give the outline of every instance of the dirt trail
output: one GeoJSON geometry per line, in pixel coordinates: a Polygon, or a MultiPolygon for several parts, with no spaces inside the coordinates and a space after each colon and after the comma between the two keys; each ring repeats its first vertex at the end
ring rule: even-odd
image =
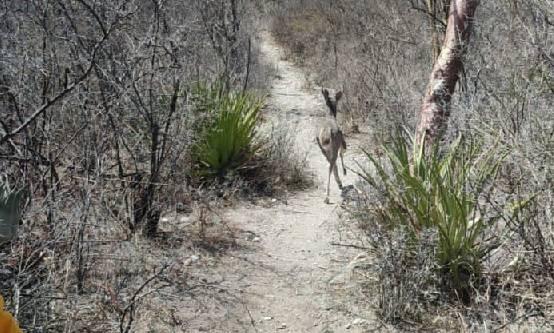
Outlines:
{"type": "MultiPolygon", "coordinates": [[[[318,122],[327,112],[319,88],[308,88],[303,73],[291,63],[283,59],[282,51],[268,33],[262,33],[261,49],[266,61],[277,68],[277,75],[273,83],[265,116],[275,123],[284,122],[285,126],[295,128],[297,149],[307,153],[310,171],[316,175],[316,187],[288,198],[287,203],[279,203],[269,208],[247,205],[226,212],[225,217],[231,224],[256,236],[255,250],[241,257],[246,264],[231,268],[230,276],[241,276],[236,281],[250,320],[250,332],[363,332],[369,313],[353,313],[353,304],[339,296],[352,286],[348,279],[347,266],[362,251],[333,245],[332,242],[348,242],[340,239],[338,228],[339,221],[341,194],[333,178],[331,185],[331,204],[324,203],[328,164],[315,143],[315,135],[318,122]]],[[[356,151],[351,148],[356,138],[346,137],[350,149],[345,154],[345,165],[353,167],[352,157],[356,151]]],[[[345,186],[353,184],[356,178],[350,171],[346,177],[341,175],[345,186]]]]}

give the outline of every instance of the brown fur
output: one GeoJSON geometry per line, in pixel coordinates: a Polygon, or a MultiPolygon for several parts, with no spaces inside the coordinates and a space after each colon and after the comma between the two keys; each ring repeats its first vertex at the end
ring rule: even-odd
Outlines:
{"type": "Polygon", "coordinates": [[[332,172],[340,190],[342,187],[342,183],[339,177],[336,162],[339,156],[340,156],[344,175],[346,175],[346,170],[343,159],[343,152],[346,148],[346,142],[343,133],[339,127],[336,119],[337,105],[342,96],[342,92],[333,93],[323,87],[322,92],[329,110],[329,112],[324,123],[321,127],[318,135],[316,138],[318,145],[323,154],[329,162],[329,172],[326,197],[325,202],[329,204],[330,182],[331,173],[332,172]]]}

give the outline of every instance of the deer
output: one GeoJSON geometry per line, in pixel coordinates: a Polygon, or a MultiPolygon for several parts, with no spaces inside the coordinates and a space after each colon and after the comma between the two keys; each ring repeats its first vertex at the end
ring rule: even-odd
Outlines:
{"type": "Polygon", "coordinates": [[[326,197],[324,202],[329,205],[330,184],[331,174],[332,172],[340,190],[342,190],[342,183],[339,177],[336,162],[340,155],[343,172],[344,175],[348,174],[344,165],[343,152],[347,148],[343,133],[339,127],[336,117],[338,101],[342,98],[343,94],[342,91],[336,91],[325,88],[322,88],[322,93],[329,111],[319,129],[319,133],[316,137],[317,143],[321,151],[329,163],[329,168],[326,197]]]}

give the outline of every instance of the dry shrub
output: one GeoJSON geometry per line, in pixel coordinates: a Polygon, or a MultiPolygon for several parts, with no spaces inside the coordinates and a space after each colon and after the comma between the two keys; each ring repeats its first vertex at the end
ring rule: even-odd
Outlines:
{"type": "Polygon", "coordinates": [[[306,156],[298,152],[295,140],[296,139],[293,135],[296,131],[292,130],[287,124],[280,123],[272,126],[271,131],[266,134],[265,144],[259,172],[260,177],[267,180],[269,193],[278,194],[283,192],[283,190],[299,190],[307,188],[313,185],[313,180],[311,175],[306,172],[308,161],[306,156]]]}
{"type": "Polygon", "coordinates": [[[426,18],[416,13],[402,1],[375,1],[363,2],[351,0],[343,0],[330,3],[314,1],[295,2],[291,1],[284,3],[272,26],[272,30],[280,43],[293,53],[293,59],[302,58],[301,62],[317,85],[341,87],[345,94],[343,111],[347,112],[345,128],[350,128],[359,123],[363,132],[369,131],[371,142],[377,144],[390,141],[390,134],[400,127],[415,122],[415,109],[420,103],[421,96],[431,64],[430,57],[425,48],[428,43],[426,37],[426,18]],[[310,17],[307,24],[295,24],[297,17],[310,17]],[[304,49],[302,53],[295,52],[304,49]]]}
{"type": "MultiPolygon", "coordinates": [[[[0,247],[0,292],[26,332],[134,331],[133,322],[127,330],[131,312],[147,320],[148,313],[140,313],[140,308],[168,288],[174,288],[175,295],[192,298],[193,291],[207,285],[196,276],[190,277],[183,267],[175,267],[178,258],[192,254],[203,240],[210,249],[223,250],[231,247],[232,234],[216,223],[195,243],[166,235],[168,222],[162,217],[175,210],[186,211],[199,199],[222,203],[217,194],[198,191],[192,185],[192,149],[196,132],[188,92],[196,82],[223,79],[228,90],[267,89],[269,81],[264,75],[272,71],[262,62],[254,37],[258,16],[253,4],[242,2],[195,1],[191,2],[170,1],[156,2],[141,0],[98,2],[60,0],[53,2],[11,2],[2,7],[1,35],[7,42],[0,45],[2,55],[0,85],[0,139],[29,119],[29,125],[0,144],[0,174],[17,188],[27,188],[31,198],[24,212],[17,238],[0,247]],[[137,235],[145,220],[154,222],[162,233],[147,241],[137,235]],[[32,116],[43,104],[48,106],[36,117],[32,116]],[[167,246],[166,242],[174,242],[182,246],[167,246]]],[[[171,230],[177,235],[191,231],[185,227],[171,230]]],[[[224,191],[233,191],[234,182],[224,191]]]]}
{"type": "Polygon", "coordinates": [[[313,175],[307,172],[307,156],[298,153],[295,147],[294,138],[290,133],[295,133],[285,126],[278,128],[273,127],[266,132],[260,134],[261,148],[258,154],[253,157],[245,168],[234,173],[230,173],[227,177],[221,180],[204,183],[212,194],[221,198],[228,202],[233,202],[239,199],[247,199],[255,201],[272,197],[282,197],[290,193],[308,188],[313,185],[313,175]]]}
{"type": "MultiPolygon", "coordinates": [[[[485,151],[499,144],[509,151],[499,170],[499,178],[491,193],[483,199],[483,214],[490,216],[500,215],[504,208],[521,211],[513,218],[503,217],[489,233],[499,239],[499,247],[483,262],[483,278],[474,291],[474,298],[469,308],[445,301],[442,294],[433,294],[438,291],[431,263],[422,259],[429,250],[412,245],[401,229],[393,233],[377,223],[379,194],[368,190],[367,211],[359,217],[368,238],[374,242],[378,263],[376,269],[381,281],[381,314],[391,322],[414,321],[424,327],[454,330],[552,330],[552,271],[554,240],[551,225],[554,199],[552,178],[553,166],[554,90],[552,50],[554,43],[551,19],[554,9],[548,1],[536,0],[522,2],[493,0],[481,3],[476,13],[474,37],[470,43],[461,80],[451,105],[451,118],[445,143],[460,134],[483,143],[485,151]],[[529,202],[525,209],[516,203],[529,202]],[[397,261],[405,262],[404,266],[394,266],[397,261]]],[[[332,2],[308,1],[284,1],[272,28],[281,44],[304,59],[299,61],[320,85],[342,86],[346,96],[345,105],[352,118],[346,122],[360,123],[361,132],[367,133],[368,151],[379,150],[380,144],[389,142],[398,127],[413,129],[432,63],[431,31],[426,15],[422,13],[424,1],[361,1],[341,0],[332,2]],[[325,24],[300,24],[294,23],[296,17],[320,16],[325,24]]]]}
{"type": "Polygon", "coordinates": [[[272,32],[279,43],[287,45],[286,51],[288,57],[301,64],[309,63],[312,59],[318,55],[318,48],[321,44],[323,36],[318,36],[316,32],[326,32],[326,28],[327,24],[325,16],[321,15],[319,11],[315,11],[309,8],[299,8],[299,11],[295,11],[292,16],[282,15],[276,16],[272,22],[272,32]]]}

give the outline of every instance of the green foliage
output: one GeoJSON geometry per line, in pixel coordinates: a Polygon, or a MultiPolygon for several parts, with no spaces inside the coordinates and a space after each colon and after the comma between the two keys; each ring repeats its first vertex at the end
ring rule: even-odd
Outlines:
{"type": "Polygon", "coordinates": [[[244,167],[260,147],[256,143],[256,128],[259,113],[264,101],[248,93],[235,93],[225,92],[223,88],[217,84],[214,86],[199,86],[194,90],[193,99],[195,112],[207,117],[201,121],[200,137],[193,153],[201,174],[205,176],[214,176],[223,177],[229,172],[244,167]]]}
{"type": "Polygon", "coordinates": [[[417,240],[421,230],[431,228],[437,231],[439,236],[436,246],[437,262],[448,281],[459,291],[467,291],[469,280],[478,276],[481,269],[481,259],[492,248],[480,240],[486,227],[491,225],[500,217],[492,217],[485,220],[479,212],[479,204],[478,199],[484,195],[488,185],[494,179],[503,156],[490,152],[484,155],[479,144],[464,141],[461,136],[442,153],[436,146],[427,154],[422,147],[414,145],[404,136],[399,136],[391,146],[385,148],[385,161],[378,160],[368,152],[364,153],[375,169],[376,176],[368,169],[361,168],[360,176],[371,186],[380,190],[384,196],[386,204],[380,211],[380,218],[391,227],[406,226],[413,239],[417,240]],[[414,147],[410,155],[410,146],[414,147]]]}
{"type": "Polygon", "coordinates": [[[14,237],[16,232],[17,226],[21,217],[21,204],[24,199],[25,191],[23,190],[16,190],[10,189],[9,185],[5,184],[0,184],[0,243],[7,241],[14,237]]]}

